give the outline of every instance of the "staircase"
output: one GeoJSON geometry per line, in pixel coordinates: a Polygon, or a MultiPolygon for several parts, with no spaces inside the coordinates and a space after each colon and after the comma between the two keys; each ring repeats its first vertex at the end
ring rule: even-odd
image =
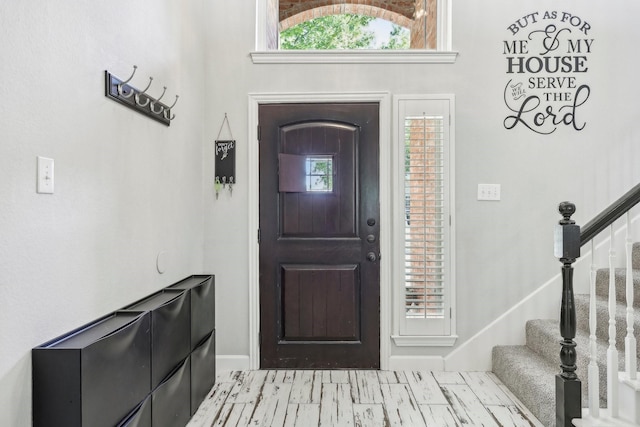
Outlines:
{"type": "MultiPolygon", "coordinates": [[[[555,427],[555,377],[560,371],[559,344],[561,338],[558,320],[537,319],[526,322],[526,345],[518,346],[494,346],[492,355],[493,371],[500,379],[545,426],[555,427]]],[[[607,407],[607,356],[609,319],[608,306],[609,280],[610,269],[599,269],[596,274],[597,352],[600,388],[600,407],[607,407]]],[[[582,383],[582,408],[588,407],[588,397],[587,369],[589,362],[589,295],[575,294],[577,330],[575,340],[577,347],[577,374],[582,383]]],[[[619,371],[624,371],[625,359],[624,345],[627,332],[625,287],[626,269],[615,269],[616,311],[616,342],[619,358],[619,371]]],[[[640,329],[640,243],[634,243],[632,250],[632,265],[634,300],[634,334],[638,336],[640,329]]],[[[636,358],[640,367],[640,351],[636,350],[636,358]]]]}

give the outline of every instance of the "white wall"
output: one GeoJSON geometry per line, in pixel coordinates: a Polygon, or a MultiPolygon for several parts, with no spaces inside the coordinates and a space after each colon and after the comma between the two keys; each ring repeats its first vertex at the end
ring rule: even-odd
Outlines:
{"type": "MultiPolygon", "coordinates": [[[[628,0],[611,5],[593,0],[501,1],[455,0],[453,7],[453,48],[460,53],[455,65],[367,64],[283,65],[273,64],[253,64],[248,54],[254,47],[255,2],[210,2],[209,40],[212,46],[207,61],[209,96],[216,99],[207,114],[205,157],[213,160],[213,143],[225,113],[229,117],[238,148],[237,183],[232,196],[224,194],[216,201],[213,191],[213,161],[208,161],[205,165],[205,269],[217,273],[217,298],[225,304],[218,306],[218,353],[230,358],[249,355],[248,244],[256,230],[246,230],[248,201],[247,146],[256,142],[247,140],[247,93],[335,92],[452,93],[456,96],[456,142],[457,294],[459,346],[558,273],[561,264],[553,257],[553,226],[559,219],[557,203],[568,199],[578,204],[575,220],[582,224],[640,180],[638,163],[640,140],[637,123],[639,86],[634,83],[639,62],[635,53],[640,34],[636,21],[640,7],[636,1],[628,0]],[[589,70],[582,80],[591,86],[591,98],[580,110],[588,126],[580,132],[564,127],[547,136],[538,135],[521,126],[509,131],[502,124],[507,112],[502,96],[507,76],[502,41],[512,39],[507,27],[517,19],[533,11],[568,11],[589,21],[592,27],[589,36],[595,39],[589,59],[589,70]],[[497,183],[503,185],[501,202],[477,202],[477,183],[497,183]]],[[[446,355],[453,349],[391,348],[394,355],[446,355]]]]}
{"type": "Polygon", "coordinates": [[[203,1],[184,2],[145,0],[26,2],[0,0],[0,403],[0,426],[31,426],[31,348],[187,276],[203,272],[202,144],[204,136],[204,72],[203,1]],[[104,97],[104,70],[108,70],[119,77],[128,78],[135,63],[140,68],[131,84],[143,89],[150,75],[155,79],[149,93],[157,98],[166,84],[168,105],[178,93],[181,98],[173,110],[177,117],[169,128],[104,97]],[[55,194],[49,195],[36,194],[36,156],[55,159],[55,194]],[[161,250],[167,253],[166,273],[160,275],[156,269],[156,257],[161,250]]]}
{"type": "MultiPolygon", "coordinates": [[[[640,180],[638,130],[637,42],[640,38],[637,1],[625,0],[612,5],[592,0],[454,1],[453,46],[460,54],[455,65],[254,65],[248,54],[254,47],[255,2],[90,1],[22,2],[0,0],[0,389],[0,425],[29,426],[31,419],[31,348],[190,274],[201,272],[216,273],[218,353],[226,357],[249,355],[248,244],[256,230],[247,230],[247,144],[247,94],[252,93],[325,92],[452,93],[456,95],[456,169],[458,316],[459,346],[557,273],[559,266],[552,254],[552,231],[558,202],[569,198],[578,204],[577,220],[581,224],[640,180]],[[595,42],[588,75],[593,94],[583,111],[589,125],[581,133],[564,129],[544,138],[522,128],[507,131],[501,123],[506,111],[502,99],[505,75],[502,41],[508,38],[507,26],[520,16],[545,9],[570,11],[590,20],[595,42]],[[104,98],[104,69],[127,78],[133,64],[140,66],[133,85],[142,88],[150,74],[156,79],[150,94],[158,96],[163,85],[167,86],[167,100],[180,93],[175,122],[168,128],[104,98]],[[215,199],[213,188],[213,143],[226,112],[238,144],[237,187],[215,199]],[[55,158],[55,195],[35,194],[36,155],[55,158]],[[502,202],[491,203],[475,201],[477,183],[502,183],[502,202]],[[169,267],[161,276],[156,270],[156,255],[167,250],[169,267]]],[[[393,348],[394,355],[445,355],[449,350],[393,348]]]]}

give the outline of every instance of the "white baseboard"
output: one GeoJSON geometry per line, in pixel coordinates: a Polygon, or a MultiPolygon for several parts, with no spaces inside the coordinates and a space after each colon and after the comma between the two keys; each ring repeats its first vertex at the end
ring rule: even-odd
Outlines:
{"type": "MultiPolygon", "coordinates": [[[[521,345],[525,343],[525,325],[528,320],[537,319],[559,319],[562,287],[562,280],[561,275],[557,274],[506,312],[459,346],[445,357],[445,370],[450,371],[490,371],[492,367],[491,355],[493,347],[499,345],[521,345]]],[[[608,263],[610,237],[604,237],[595,247],[595,255],[588,246],[582,248],[580,258],[573,264],[574,270],[574,294],[589,294],[590,263],[605,267],[608,263]]],[[[625,254],[624,241],[624,236],[619,236],[616,240],[616,253],[625,254]]],[[[616,234],[623,233],[626,229],[626,224],[621,224],[616,230],[616,234]]],[[[616,257],[620,263],[624,260],[624,256],[616,257]]],[[[636,222],[640,216],[633,217],[632,223],[636,222]]],[[[616,266],[622,268],[622,264],[616,266]]]]}
{"type": "Polygon", "coordinates": [[[619,406],[619,414],[620,418],[632,423],[637,426],[640,425],[640,379],[631,380],[626,372],[618,372],[619,386],[618,396],[619,406]]]}
{"type": "Polygon", "coordinates": [[[250,370],[250,359],[248,355],[216,355],[216,371],[218,372],[223,371],[250,370]]]}
{"type": "Polygon", "coordinates": [[[523,345],[525,341],[525,325],[528,320],[556,318],[559,316],[560,294],[562,283],[560,274],[558,274],[495,320],[462,344],[444,358],[444,368],[448,371],[492,371],[492,347],[500,345],[523,345]],[[551,301],[558,301],[557,305],[548,303],[551,301]]]}
{"type": "MultiPolygon", "coordinates": [[[[390,356],[388,370],[475,371],[492,371],[492,366],[491,354],[494,346],[503,345],[523,345],[525,341],[525,325],[528,320],[535,319],[553,319],[559,317],[560,297],[562,286],[561,274],[557,274],[535,291],[530,294],[506,312],[459,346],[445,357],[437,356],[406,356],[402,355],[390,356]]],[[[250,359],[248,355],[217,355],[217,370],[251,370],[250,359]]],[[[582,264],[588,268],[587,257],[583,256],[575,265],[577,278],[583,275],[578,267],[582,264]]],[[[576,281],[577,289],[587,280],[576,281]]]]}
{"type": "MultiPolygon", "coordinates": [[[[391,356],[389,363],[389,370],[396,370],[400,371],[405,370],[428,371],[444,371],[444,359],[440,356],[391,356]]],[[[216,371],[225,371],[250,370],[250,360],[248,355],[216,355],[216,371]]]]}
{"type": "Polygon", "coordinates": [[[396,371],[444,371],[444,359],[440,356],[391,356],[389,362],[389,370],[396,371]]]}
{"type": "MultiPolygon", "coordinates": [[[[453,371],[492,371],[492,347],[500,345],[521,345],[525,343],[525,325],[528,320],[558,318],[560,301],[559,291],[562,287],[561,275],[558,274],[469,339],[464,342],[447,356],[410,356],[400,355],[390,356],[388,370],[453,371]],[[557,301],[557,304],[550,304],[549,301],[557,301]]],[[[251,370],[250,359],[248,355],[216,355],[217,370],[251,370]]]]}

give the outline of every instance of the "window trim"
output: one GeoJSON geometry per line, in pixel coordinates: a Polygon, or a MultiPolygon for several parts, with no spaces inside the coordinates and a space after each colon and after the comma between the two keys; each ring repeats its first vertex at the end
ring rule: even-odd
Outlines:
{"type": "Polygon", "coordinates": [[[277,50],[267,51],[255,51],[250,53],[253,64],[326,64],[330,63],[337,64],[351,63],[362,64],[380,63],[385,64],[391,63],[398,64],[455,64],[458,52],[444,52],[429,50],[414,49],[412,50],[356,50],[296,51],[292,50],[288,51],[277,50]]]}
{"type": "Polygon", "coordinates": [[[394,111],[393,118],[393,150],[394,154],[392,178],[393,192],[392,200],[393,212],[393,243],[392,277],[394,301],[392,309],[392,338],[396,346],[429,346],[438,347],[455,345],[457,337],[456,333],[455,238],[455,209],[454,205],[455,197],[454,191],[455,187],[454,179],[455,175],[455,124],[454,119],[455,103],[454,95],[449,94],[441,95],[393,95],[393,102],[394,111]],[[448,225],[448,235],[445,244],[447,248],[446,284],[448,295],[445,308],[450,314],[448,333],[437,335],[430,335],[426,332],[420,335],[406,333],[403,320],[405,305],[404,279],[405,267],[404,250],[405,246],[404,237],[405,202],[404,182],[405,178],[404,157],[404,117],[400,117],[402,111],[401,104],[406,101],[423,102],[425,106],[425,110],[429,110],[429,105],[435,102],[448,104],[448,137],[445,143],[448,151],[447,160],[447,185],[446,189],[447,209],[449,220],[444,223],[448,225]]]}
{"type": "Polygon", "coordinates": [[[453,0],[438,0],[437,15],[438,28],[437,30],[437,50],[410,49],[404,50],[339,50],[315,51],[296,51],[268,50],[266,46],[267,0],[256,0],[255,51],[249,53],[254,64],[298,64],[357,63],[368,64],[372,63],[423,64],[452,64],[456,61],[458,52],[452,50],[452,6],[453,0]]]}

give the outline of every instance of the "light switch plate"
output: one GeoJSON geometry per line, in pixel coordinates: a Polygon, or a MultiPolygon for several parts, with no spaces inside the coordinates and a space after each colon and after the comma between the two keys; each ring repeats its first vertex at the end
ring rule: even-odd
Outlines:
{"type": "Polygon", "coordinates": [[[41,157],[37,157],[37,193],[48,194],[54,194],[54,160],[49,158],[41,157]]]}
{"type": "Polygon", "coordinates": [[[478,184],[478,194],[477,199],[487,201],[499,201],[501,198],[501,184],[478,184]]]}

